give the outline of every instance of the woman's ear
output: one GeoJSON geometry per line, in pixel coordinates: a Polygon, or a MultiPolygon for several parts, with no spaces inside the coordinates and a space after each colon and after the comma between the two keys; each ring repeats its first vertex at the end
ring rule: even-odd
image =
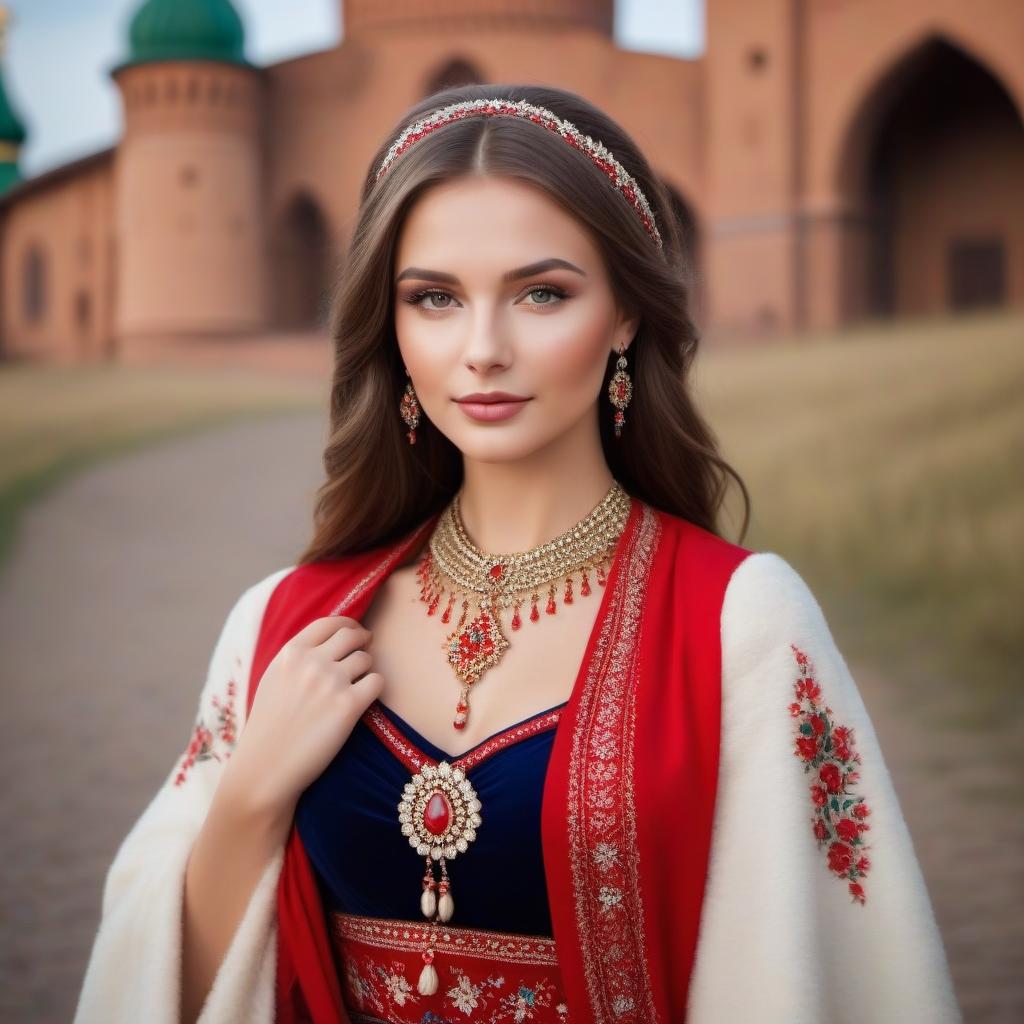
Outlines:
{"type": "Polygon", "coordinates": [[[624,313],[619,319],[613,338],[613,350],[616,354],[621,347],[628,350],[638,331],[641,318],[639,314],[628,315],[624,313]]]}

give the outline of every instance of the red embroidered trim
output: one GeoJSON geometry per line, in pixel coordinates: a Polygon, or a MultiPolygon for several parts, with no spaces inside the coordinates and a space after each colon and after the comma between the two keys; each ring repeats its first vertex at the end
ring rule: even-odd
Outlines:
{"type": "Polygon", "coordinates": [[[456,760],[456,764],[466,770],[474,767],[498,751],[517,741],[542,732],[557,725],[563,709],[561,707],[536,717],[521,725],[512,727],[493,737],[456,760]]]}
{"type": "Polygon", "coordinates": [[[434,926],[435,949],[440,953],[438,992],[423,997],[416,987],[423,964],[422,947],[432,925],[422,922],[363,917],[332,911],[327,921],[348,1014],[353,1021],[389,1022],[393,1024],[444,1024],[464,1019],[485,1024],[567,1024],[568,1018],[554,938],[462,927],[434,926]]]}
{"type": "MultiPolygon", "coordinates": [[[[237,692],[237,686],[234,676],[228,681],[226,698],[222,700],[218,695],[212,695],[211,702],[216,717],[212,728],[207,726],[204,714],[200,712],[195,724],[189,744],[183,756],[174,780],[174,786],[181,786],[195,763],[211,759],[221,761],[229,758],[237,739],[235,700],[237,692]]],[[[241,668],[241,659],[236,657],[236,676],[241,668]]]]}
{"type": "Polygon", "coordinates": [[[330,615],[339,615],[354,602],[381,576],[386,572],[391,564],[408,553],[413,547],[415,543],[439,517],[439,512],[411,531],[371,569],[336,603],[330,615]]]}
{"type": "Polygon", "coordinates": [[[795,684],[796,702],[789,705],[790,714],[797,722],[794,755],[804,762],[804,771],[817,770],[817,781],[808,789],[816,812],[811,820],[813,833],[820,848],[827,845],[828,866],[838,877],[849,879],[848,889],[854,901],[865,904],[866,896],[861,880],[870,869],[870,859],[862,854],[870,848],[864,844],[862,834],[871,828],[864,820],[871,814],[863,796],[851,792],[848,787],[857,782],[860,774],[852,766],[861,763],[861,755],[854,750],[853,728],[834,724],[832,708],[823,705],[820,685],[813,677],[813,670],[808,656],[795,645],[790,644],[801,672],[795,684]]]}
{"type": "Polygon", "coordinates": [[[645,504],[630,547],[624,550],[610,604],[582,690],[570,755],[568,825],[574,903],[593,1024],[647,1024],[658,1019],[645,951],[634,782],[635,672],[645,591],[662,528],[654,508],[645,504]]]}
{"type": "MultiPolygon", "coordinates": [[[[474,767],[499,750],[513,743],[557,725],[563,708],[559,707],[519,725],[512,726],[457,758],[445,758],[449,763],[466,771],[474,767]]],[[[395,754],[411,773],[417,773],[426,764],[435,765],[440,762],[422,752],[407,740],[378,708],[371,705],[364,714],[364,721],[395,754]]]]}

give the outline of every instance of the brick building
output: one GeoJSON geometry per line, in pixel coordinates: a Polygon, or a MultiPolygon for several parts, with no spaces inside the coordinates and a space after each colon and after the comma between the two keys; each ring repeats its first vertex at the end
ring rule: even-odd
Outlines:
{"type": "Polygon", "coordinates": [[[5,353],[67,362],[133,358],[196,340],[293,333],[314,328],[351,230],[361,177],[378,142],[403,109],[441,86],[468,81],[535,81],[561,86],[585,95],[625,125],[666,182],[688,224],[697,277],[697,317],[709,337],[840,326],[868,317],[913,315],[1024,302],[1024,5],[1010,0],[707,0],[707,51],[694,60],[620,50],[612,38],[614,0],[344,0],[342,42],[336,47],[260,68],[245,58],[243,25],[229,0],[147,0],[134,15],[123,61],[110,70],[123,102],[124,132],[114,147],[21,181],[16,157],[25,132],[0,89],[0,346],[5,353]]]}

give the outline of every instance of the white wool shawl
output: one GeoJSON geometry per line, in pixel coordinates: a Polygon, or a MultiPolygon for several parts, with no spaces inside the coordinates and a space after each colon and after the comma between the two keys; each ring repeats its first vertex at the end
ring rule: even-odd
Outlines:
{"type": "MultiPolygon", "coordinates": [[[[760,1024],[956,1024],[961,1021],[942,942],[912,841],[865,705],[814,596],[793,567],[776,553],[756,551],[741,562],[728,581],[722,609],[722,724],[720,766],[708,875],[685,1024],[716,1024],[755,1020],[760,1024]],[[870,808],[864,904],[851,899],[846,881],[833,873],[811,830],[815,812],[808,793],[813,780],[794,751],[794,646],[807,656],[835,723],[851,728],[861,761],[856,788],[870,808]]],[[[180,758],[119,847],[105,879],[100,919],[74,1019],[75,1024],[177,1024],[180,1016],[182,909],[185,866],[233,744],[216,737],[213,756],[193,763],[184,784],[175,786],[180,758]]],[[[258,881],[204,1005],[198,1024],[273,1024],[276,957],[276,889],[285,850],[282,844],[258,881]]],[[[274,572],[247,589],[230,610],[214,649],[199,701],[196,723],[215,723],[230,680],[237,682],[235,739],[244,726],[245,694],[260,625],[270,595],[292,566],[274,572]]]]}

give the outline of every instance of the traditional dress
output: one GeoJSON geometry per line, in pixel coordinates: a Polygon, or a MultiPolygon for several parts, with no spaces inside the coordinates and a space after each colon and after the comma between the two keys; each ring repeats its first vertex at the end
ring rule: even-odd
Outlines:
{"type": "MultiPolygon", "coordinates": [[[[446,756],[378,701],[371,705],[338,755],[299,800],[293,828],[257,884],[200,1015],[201,1023],[568,1021],[578,1024],[709,1024],[745,1020],[782,1024],[894,1021],[945,1024],[961,1020],[928,893],[871,721],[817,602],[796,570],[775,553],[750,551],[633,498],[570,699],[467,750],[464,778],[478,785],[484,808],[477,841],[450,868],[458,910],[437,944],[438,992],[425,997],[415,989],[426,920],[418,913],[417,860],[399,829],[397,805],[411,773],[446,756]],[[524,869],[523,885],[494,879],[512,859],[524,869]]],[[[182,895],[186,860],[264,671],[282,644],[315,618],[334,613],[361,618],[382,580],[424,541],[437,519],[430,519],[396,542],[345,559],[277,570],[245,591],[231,610],[214,651],[189,747],[121,845],[107,876],[99,925],[75,1021],[176,1023],[179,1012],[182,895]]]]}
{"type": "Polygon", "coordinates": [[[392,710],[378,703],[356,728],[327,770],[303,795],[296,812],[297,829],[316,877],[335,953],[346,1008],[352,1021],[421,1022],[428,1011],[443,1021],[456,1010],[480,1020],[515,1020],[521,1006],[533,1011],[522,1020],[567,1020],[547,899],[540,826],[543,786],[561,704],[511,725],[455,757],[431,743],[392,710]],[[422,864],[396,824],[396,798],[418,765],[409,756],[464,765],[483,806],[486,823],[469,852],[446,867],[454,886],[457,922],[437,928],[436,960],[441,986],[431,998],[416,992],[426,925],[420,906],[422,864]]]}

